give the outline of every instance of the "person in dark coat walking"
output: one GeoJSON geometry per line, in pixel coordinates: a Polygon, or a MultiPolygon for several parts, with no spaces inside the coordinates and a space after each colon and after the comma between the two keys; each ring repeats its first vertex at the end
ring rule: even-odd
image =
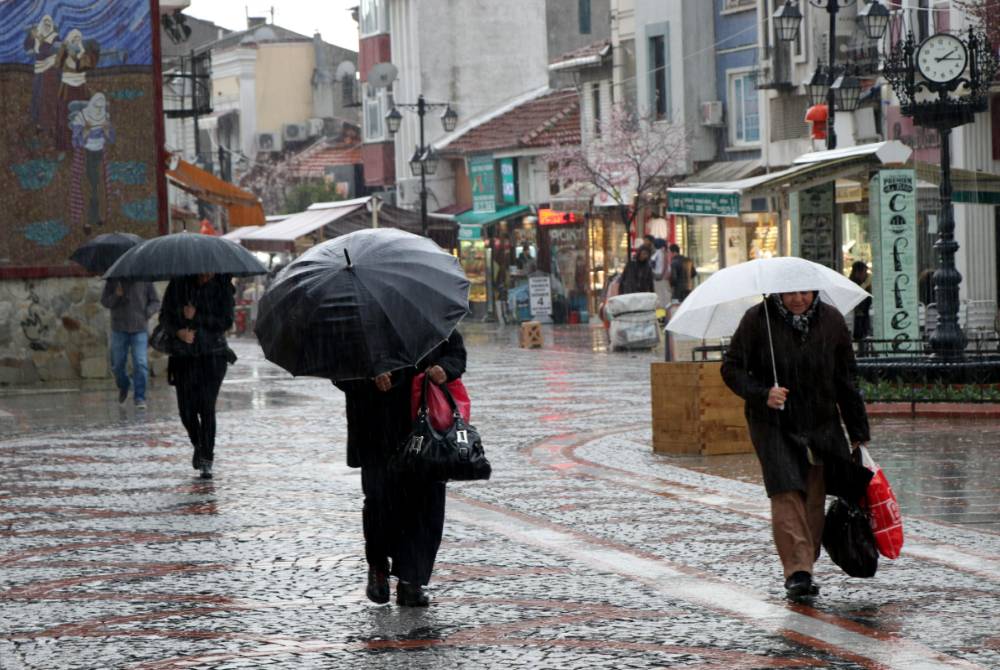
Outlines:
{"type": "Polygon", "coordinates": [[[209,273],[170,280],[165,292],[159,318],[166,332],[176,336],[168,362],[168,383],[175,386],[180,417],[193,446],[192,466],[206,479],[212,479],[216,428],[216,401],[227,369],[229,350],[225,334],[233,326],[235,309],[234,290],[230,280],[224,276],[209,273]]]}
{"type": "Polygon", "coordinates": [[[761,464],[766,491],[770,499],[774,539],[784,572],[786,591],[791,598],[817,594],[819,589],[812,581],[813,564],[819,555],[824,521],[825,494],[859,497],[868,481],[857,474],[865,469],[850,462],[851,449],[869,441],[869,427],[864,401],[853,382],[855,360],[845,320],[836,309],[821,302],[816,291],[775,294],[767,297],[767,312],[763,303],[747,310],[725,354],[721,372],[727,386],[745,400],[745,413],[752,442],[761,464]],[[778,386],[775,382],[766,319],[769,313],[778,386]],[[848,444],[841,421],[845,425],[852,444],[848,444]]]}
{"type": "Polygon", "coordinates": [[[641,246],[637,251],[635,257],[627,263],[621,276],[619,295],[637,293],[654,292],[654,277],[650,260],[650,250],[645,246],[641,246]]]}
{"type": "Polygon", "coordinates": [[[345,393],[348,430],[347,463],[349,467],[360,467],[364,497],[363,520],[366,559],[369,567],[366,594],[369,599],[379,604],[389,602],[389,574],[398,577],[396,600],[398,605],[424,607],[430,602],[423,588],[429,582],[442,535],[445,509],[445,483],[410,479],[388,468],[388,460],[412,431],[411,404],[411,383],[417,374],[424,370],[432,382],[440,385],[462,377],[466,368],[466,351],[458,330],[414,367],[380,375],[373,380],[335,381],[336,386],[345,393]]]}
{"type": "Polygon", "coordinates": [[[694,287],[693,281],[697,273],[692,260],[680,253],[680,247],[676,244],[672,244],[668,247],[672,255],[668,272],[672,301],[681,302],[690,294],[694,287]]]}

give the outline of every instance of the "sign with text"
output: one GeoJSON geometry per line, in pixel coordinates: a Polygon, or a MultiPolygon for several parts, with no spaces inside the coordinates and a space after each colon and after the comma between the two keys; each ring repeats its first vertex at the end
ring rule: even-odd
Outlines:
{"type": "Polygon", "coordinates": [[[728,192],[668,191],[668,213],[692,216],[710,216],[733,217],[739,216],[740,202],[740,194],[728,192]]]}
{"type": "Polygon", "coordinates": [[[552,225],[559,225],[580,222],[574,213],[542,208],[538,210],[538,223],[543,226],[552,225]]]}
{"type": "Polygon", "coordinates": [[[551,316],[552,310],[551,289],[550,280],[548,276],[529,277],[529,294],[531,313],[533,317],[546,316],[551,316]]]}
{"type": "Polygon", "coordinates": [[[912,351],[918,349],[919,337],[917,262],[916,200],[916,176],[914,170],[882,170],[871,180],[870,197],[870,215],[872,223],[874,264],[872,289],[874,308],[874,333],[876,338],[891,340],[893,351],[912,351]]]}
{"type": "Polygon", "coordinates": [[[834,183],[830,182],[813,188],[796,192],[798,204],[798,256],[836,270],[836,256],[834,183]]]}
{"type": "Polygon", "coordinates": [[[498,161],[500,170],[502,195],[501,196],[502,202],[506,204],[517,204],[517,195],[515,169],[515,159],[511,158],[503,158],[498,161]]]}
{"type": "Polygon", "coordinates": [[[468,159],[468,171],[471,187],[473,203],[473,211],[483,213],[494,213],[496,209],[496,201],[494,163],[492,155],[474,156],[468,159]]]}

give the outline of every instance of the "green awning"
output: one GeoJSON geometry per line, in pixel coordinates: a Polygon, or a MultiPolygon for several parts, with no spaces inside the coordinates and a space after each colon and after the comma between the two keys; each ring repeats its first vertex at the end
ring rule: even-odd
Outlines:
{"type": "Polygon", "coordinates": [[[480,212],[470,211],[464,212],[455,216],[455,220],[462,226],[483,226],[516,216],[525,214],[530,212],[530,207],[522,205],[516,205],[499,208],[494,212],[480,212]]]}

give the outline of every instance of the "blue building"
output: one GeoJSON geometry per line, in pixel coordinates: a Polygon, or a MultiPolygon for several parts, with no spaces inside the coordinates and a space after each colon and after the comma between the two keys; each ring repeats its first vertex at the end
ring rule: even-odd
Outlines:
{"type": "MultiPolygon", "coordinates": [[[[754,71],[758,61],[758,32],[760,24],[756,0],[713,0],[715,7],[714,15],[716,94],[722,108],[722,118],[719,122],[718,159],[724,161],[760,159],[762,137],[760,95],[755,84],[754,71]]],[[[705,114],[719,113],[706,110],[705,114]]],[[[705,121],[716,121],[707,117],[705,121]]]]}

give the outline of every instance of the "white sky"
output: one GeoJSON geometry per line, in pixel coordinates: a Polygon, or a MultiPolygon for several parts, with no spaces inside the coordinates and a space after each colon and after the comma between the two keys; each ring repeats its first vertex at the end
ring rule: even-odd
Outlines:
{"type": "Polygon", "coordinates": [[[191,16],[211,21],[222,27],[232,30],[242,30],[246,28],[247,8],[251,16],[267,16],[270,22],[271,7],[274,7],[274,22],[280,26],[311,37],[318,30],[326,42],[354,50],[358,50],[358,26],[351,18],[349,8],[359,4],[359,0],[191,0],[191,5],[183,12],[191,16]]]}

